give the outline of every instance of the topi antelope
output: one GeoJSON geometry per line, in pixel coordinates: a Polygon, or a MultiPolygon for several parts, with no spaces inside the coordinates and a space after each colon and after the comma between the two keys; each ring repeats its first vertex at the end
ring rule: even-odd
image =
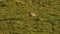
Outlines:
{"type": "Polygon", "coordinates": [[[39,21],[39,18],[35,18],[36,16],[36,14],[32,12],[29,12],[29,17],[32,17],[32,19],[36,19],[34,20],[39,21]]]}
{"type": "Polygon", "coordinates": [[[31,12],[29,12],[29,17],[36,17],[36,14],[31,12]]]}

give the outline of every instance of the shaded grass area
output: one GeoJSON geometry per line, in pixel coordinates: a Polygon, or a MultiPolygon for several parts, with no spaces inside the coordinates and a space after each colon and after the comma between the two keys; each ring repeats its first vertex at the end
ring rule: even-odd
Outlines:
{"type": "Polygon", "coordinates": [[[0,0],[0,34],[60,34],[60,0],[0,0]],[[38,18],[41,20],[37,21],[35,19],[31,19],[28,14],[29,11],[30,13],[30,11],[36,14],[37,16],[34,18],[38,18]]]}

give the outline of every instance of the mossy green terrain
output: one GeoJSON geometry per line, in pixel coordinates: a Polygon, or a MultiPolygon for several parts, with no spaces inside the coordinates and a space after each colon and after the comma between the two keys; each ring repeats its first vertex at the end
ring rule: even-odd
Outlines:
{"type": "Polygon", "coordinates": [[[60,34],[60,0],[0,0],[0,34],[60,34]],[[34,17],[37,18],[41,19],[38,21],[34,19],[31,19],[28,14],[29,11],[30,13],[30,11],[36,14],[38,16],[34,17]]]}

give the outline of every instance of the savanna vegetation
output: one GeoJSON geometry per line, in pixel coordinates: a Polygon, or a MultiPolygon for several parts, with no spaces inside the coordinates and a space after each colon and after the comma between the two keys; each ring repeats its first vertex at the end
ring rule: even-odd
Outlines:
{"type": "Polygon", "coordinates": [[[0,34],[60,34],[60,0],[0,0],[0,34]],[[36,17],[33,19],[30,18],[28,14],[28,12],[32,12],[36,14],[36,17]],[[38,20],[34,20],[36,19],[39,18],[39,22],[38,20]]]}

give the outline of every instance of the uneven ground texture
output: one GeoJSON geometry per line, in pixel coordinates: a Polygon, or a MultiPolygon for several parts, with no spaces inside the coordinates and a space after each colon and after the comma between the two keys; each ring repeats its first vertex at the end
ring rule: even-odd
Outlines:
{"type": "Polygon", "coordinates": [[[0,34],[60,34],[60,0],[0,0],[0,34]],[[29,11],[30,13],[30,11],[36,14],[38,16],[35,17],[35,19],[33,19],[30,18],[28,14],[29,11]],[[39,21],[35,20],[36,19],[37,18],[41,19],[39,21]]]}

